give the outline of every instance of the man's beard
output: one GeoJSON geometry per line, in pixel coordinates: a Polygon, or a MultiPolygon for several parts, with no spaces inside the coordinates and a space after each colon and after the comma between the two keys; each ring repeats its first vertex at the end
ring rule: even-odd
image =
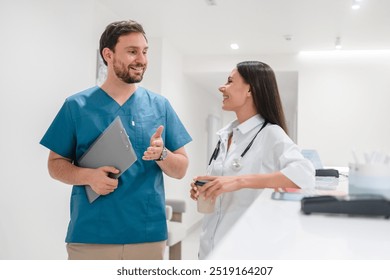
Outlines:
{"type": "MultiPolygon", "coordinates": [[[[124,82],[129,84],[138,83],[142,81],[144,72],[144,70],[141,75],[131,75],[130,72],[130,66],[126,67],[124,63],[121,62],[117,63],[117,62],[114,58],[113,68],[116,75],[116,76],[124,82]]],[[[141,67],[144,65],[140,64],[137,64],[136,67],[141,67]]]]}

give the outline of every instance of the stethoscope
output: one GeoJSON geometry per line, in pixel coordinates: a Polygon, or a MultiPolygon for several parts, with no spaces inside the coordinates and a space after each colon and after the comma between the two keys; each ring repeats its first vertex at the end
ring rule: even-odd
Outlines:
{"type": "MultiPolygon", "coordinates": [[[[248,145],[242,153],[241,153],[240,157],[233,160],[231,168],[236,171],[237,171],[241,170],[242,166],[241,160],[245,155],[248,152],[257,136],[261,131],[268,123],[268,121],[265,121],[259,130],[248,145]]],[[[218,156],[220,151],[221,140],[219,140],[213,153],[209,161],[209,167],[212,162],[214,159],[215,161],[218,156]]]]}

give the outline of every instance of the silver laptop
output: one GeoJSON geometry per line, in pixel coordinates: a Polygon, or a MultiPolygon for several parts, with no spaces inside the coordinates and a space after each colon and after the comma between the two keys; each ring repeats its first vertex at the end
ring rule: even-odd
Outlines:
{"type": "MultiPolygon", "coordinates": [[[[80,167],[94,168],[98,168],[102,166],[112,166],[118,169],[121,172],[118,174],[110,174],[110,178],[117,178],[131,166],[137,159],[135,152],[121,120],[119,116],[118,116],[95,141],[78,161],[80,167]]],[[[90,203],[97,199],[100,195],[93,191],[90,186],[85,186],[88,199],[90,203]]]]}

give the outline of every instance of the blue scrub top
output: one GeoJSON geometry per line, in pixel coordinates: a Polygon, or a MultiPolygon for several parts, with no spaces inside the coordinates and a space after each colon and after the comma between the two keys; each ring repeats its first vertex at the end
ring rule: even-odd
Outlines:
{"type": "Polygon", "coordinates": [[[163,241],[167,239],[167,229],[165,213],[165,202],[163,174],[156,162],[142,160],[143,153],[150,144],[150,139],[160,124],[164,126],[162,138],[167,149],[174,151],[182,147],[192,140],[175,112],[166,98],[162,96],[151,92],[141,87],[121,106],[99,87],[94,87],[67,98],[48,130],[40,142],[44,146],[62,156],[70,159],[77,165],[78,160],[96,139],[116,117],[120,117],[132,143],[138,159],[130,168],[123,173],[119,179],[118,187],[113,193],[99,197],[94,203],[89,203],[83,186],[73,186],[70,207],[70,221],[66,238],[66,242],[79,243],[117,244],[124,244],[163,241]]]}

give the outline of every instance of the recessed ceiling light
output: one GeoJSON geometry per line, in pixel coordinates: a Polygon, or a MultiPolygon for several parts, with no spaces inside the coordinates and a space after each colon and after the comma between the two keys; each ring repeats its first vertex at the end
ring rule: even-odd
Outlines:
{"type": "Polygon", "coordinates": [[[239,45],[237,43],[233,43],[230,45],[231,49],[235,50],[239,49],[239,45]]]}
{"type": "Polygon", "coordinates": [[[359,9],[360,9],[360,4],[361,0],[352,0],[352,7],[351,5],[352,9],[356,10],[359,9]]]}
{"type": "Polygon", "coordinates": [[[217,4],[216,0],[206,0],[206,3],[211,6],[216,6],[217,4]]]}

